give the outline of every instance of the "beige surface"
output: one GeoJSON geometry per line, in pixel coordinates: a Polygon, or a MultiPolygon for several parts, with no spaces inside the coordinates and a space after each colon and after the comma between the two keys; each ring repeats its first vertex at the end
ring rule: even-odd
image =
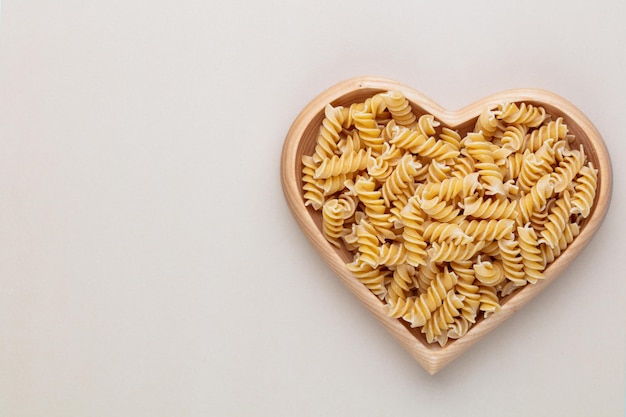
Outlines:
{"type": "Polygon", "coordinates": [[[227,2],[183,1],[3,0],[0,39],[0,415],[17,416],[368,415],[450,415],[517,416],[614,416],[624,414],[626,354],[626,283],[623,270],[626,199],[624,192],[626,84],[623,80],[626,4],[621,1],[564,4],[559,1],[430,3],[392,2],[383,14],[380,2],[227,2]],[[386,76],[414,87],[446,108],[457,109],[497,91],[513,88],[541,88],[557,93],[580,108],[601,132],[614,162],[614,195],[606,220],[588,247],[560,277],[534,300],[434,377],[427,374],[341,284],[301,233],[282,196],[279,169],[281,147],[290,125],[301,109],[322,90],[344,79],[363,74],[386,76]]]}

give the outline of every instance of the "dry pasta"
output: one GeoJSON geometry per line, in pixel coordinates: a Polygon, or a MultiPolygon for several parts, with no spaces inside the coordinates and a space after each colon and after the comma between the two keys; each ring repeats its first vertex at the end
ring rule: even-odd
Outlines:
{"type": "Polygon", "coordinates": [[[322,215],[322,233],[331,244],[346,248],[353,256],[347,267],[362,284],[376,295],[386,307],[387,314],[419,329],[427,343],[445,344],[466,334],[480,320],[498,311],[504,298],[521,288],[545,278],[543,272],[576,238],[585,219],[592,213],[599,175],[582,148],[573,148],[574,138],[563,118],[548,114],[544,108],[524,102],[503,103],[483,110],[470,131],[459,131],[443,125],[430,114],[417,114],[401,91],[386,91],[345,107],[327,104],[313,153],[302,157],[302,187],[304,204],[322,215]]]}

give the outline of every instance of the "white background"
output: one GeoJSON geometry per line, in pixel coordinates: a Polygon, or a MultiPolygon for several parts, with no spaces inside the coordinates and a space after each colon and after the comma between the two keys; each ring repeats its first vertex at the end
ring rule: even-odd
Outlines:
{"type": "Polygon", "coordinates": [[[620,0],[493,2],[344,1],[68,0],[4,0],[0,38],[0,416],[315,416],[460,415],[501,416],[618,416],[624,413],[626,354],[626,273],[625,260],[626,100],[626,3],[620,0]],[[575,104],[592,120],[605,139],[614,164],[614,196],[606,221],[586,250],[558,280],[519,313],[434,377],[428,375],[338,281],[300,232],[284,201],[279,180],[279,159],[283,140],[293,119],[312,97],[339,81],[358,75],[381,75],[409,84],[449,109],[457,109],[488,94],[511,88],[530,87],[551,90],[575,104]]]}

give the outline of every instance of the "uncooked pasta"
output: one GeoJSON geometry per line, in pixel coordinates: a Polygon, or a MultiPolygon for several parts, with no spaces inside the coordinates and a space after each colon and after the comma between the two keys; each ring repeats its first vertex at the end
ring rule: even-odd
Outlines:
{"type": "Polygon", "coordinates": [[[445,126],[432,115],[416,113],[402,92],[389,90],[348,106],[326,105],[314,151],[302,158],[302,191],[305,205],[322,214],[321,231],[330,244],[348,250],[352,257],[346,268],[384,304],[388,315],[422,332],[426,341],[444,346],[452,339],[463,337],[478,321],[498,312],[503,299],[523,287],[544,279],[544,271],[578,235],[583,221],[592,212],[597,186],[597,171],[588,160],[582,147],[578,147],[563,118],[550,114],[542,107],[522,102],[507,102],[485,109],[476,117],[473,129],[461,131],[445,126]]]}

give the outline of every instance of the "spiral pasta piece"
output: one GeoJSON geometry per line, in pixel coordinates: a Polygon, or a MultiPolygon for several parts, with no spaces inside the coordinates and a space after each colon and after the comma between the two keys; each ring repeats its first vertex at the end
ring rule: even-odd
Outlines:
{"type": "Polygon", "coordinates": [[[374,147],[380,144],[379,138],[381,131],[376,121],[376,115],[365,104],[360,110],[355,112],[352,116],[354,125],[364,143],[370,146],[374,147]]]}
{"type": "Polygon", "coordinates": [[[362,221],[356,226],[357,246],[359,260],[369,265],[374,268],[379,266],[379,254],[378,243],[379,241],[376,230],[373,225],[366,221],[362,221]]]}
{"type": "Polygon", "coordinates": [[[451,290],[457,282],[457,278],[455,274],[446,269],[445,271],[439,274],[432,282],[427,291],[418,297],[409,297],[404,301],[398,299],[396,303],[389,303],[388,316],[396,318],[401,317],[409,323],[413,327],[419,327],[424,325],[428,319],[432,318],[432,313],[441,306],[446,296],[447,292],[451,290]]]}
{"type": "Polygon", "coordinates": [[[398,199],[398,194],[401,194],[403,190],[409,187],[409,184],[417,174],[421,164],[415,161],[411,155],[405,155],[385,182],[382,187],[382,194],[387,207],[389,207],[391,201],[398,199]]]}
{"type": "Polygon", "coordinates": [[[520,192],[519,187],[515,184],[514,180],[510,179],[510,180],[504,182],[503,185],[506,197],[510,199],[516,199],[520,196],[520,192]]]}
{"type": "Polygon", "coordinates": [[[516,183],[523,192],[528,192],[537,181],[543,176],[552,172],[552,165],[555,161],[555,157],[553,149],[547,143],[535,153],[525,153],[519,176],[516,183]]]}
{"type": "Polygon", "coordinates": [[[382,197],[382,192],[376,189],[376,184],[372,179],[368,179],[364,177],[359,177],[353,185],[353,191],[356,197],[361,201],[364,206],[364,213],[376,230],[377,234],[383,239],[391,239],[396,236],[391,230],[393,226],[392,223],[391,214],[386,211],[385,203],[382,197]]]}
{"type": "Polygon", "coordinates": [[[501,309],[496,289],[490,286],[480,285],[478,293],[480,297],[479,300],[480,304],[479,307],[479,311],[482,311],[485,318],[501,309]]]}
{"type": "Polygon", "coordinates": [[[597,186],[597,170],[593,168],[593,164],[591,163],[581,168],[579,175],[576,179],[575,191],[572,197],[571,207],[571,214],[580,214],[585,218],[589,216],[595,197],[597,186]]]}
{"type": "MultiPolygon", "coordinates": [[[[459,276],[458,281],[455,287],[455,291],[460,295],[463,296],[463,304],[461,308],[461,314],[464,319],[471,323],[475,323],[480,303],[479,286],[474,284],[474,277],[472,274],[472,280],[464,279],[459,276]]],[[[469,264],[464,268],[467,268],[473,272],[473,261],[465,261],[462,263],[469,264]]],[[[456,273],[457,269],[453,267],[453,269],[456,273]]]]}
{"type": "Polygon", "coordinates": [[[428,136],[421,131],[436,133],[431,124],[426,123],[430,118],[423,122],[423,115],[418,124],[421,130],[413,130],[400,126],[396,126],[393,137],[390,139],[390,143],[395,145],[399,148],[408,150],[410,153],[425,157],[431,158],[438,161],[444,161],[448,159],[457,157],[460,152],[447,142],[439,140],[432,136],[428,136]]]}
{"type": "Polygon", "coordinates": [[[446,336],[450,339],[458,339],[462,337],[467,333],[473,322],[462,316],[456,317],[450,325],[446,336]]]}
{"type": "Polygon", "coordinates": [[[325,159],[333,156],[337,150],[337,144],[339,141],[340,133],[343,129],[342,124],[344,122],[345,114],[342,107],[334,107],[329,104],[325,106],[325,117],[322,122],[316,144],[315,151],[313,155],[313,160],[317,163],[325,159]]]}
{"type": "Polygon", "coordinates": [[[396,123],[401,126],[411,127],[416,124],[417,118],[413,112],[410,104],[402,92],[396,91],[392,91],[387,93],[383,96],[386,106],[396,123]]]}
{"type": "Polygon", "coordinates": [[[393,166],[397,165],[400,161],[404,155],[404,153],[402,150],[387,142],[385,142],[382,154],[380,155],[380,159],[387,161],[393,166]]]}
{"type": "Polygon", "coordinates": [[[567,156],[560,162],[558,167],[550,174],[555,184],[554,189],[555,193],[560,193],[570,186],[570,184],[582,167],[584,162],[585,156],[583,151],[574,150],[571,154],[567,156]]]}
{"type": "Polygon", "coordinates": [[[492,241],[501,239],[510,234],[514,229],[515,225],[515,221],[511,219],[493,219],[489,220],[463,220],[458,225],[464,235],[474,240],[492,241]]]}
{"type": "Polygon", "coordinates": [[[497,241],[484,241],[485,243],[480,252],[480,256],[481,255],[497,260],[501,260],[501,256],[497,241]]]}
{"type": "Polygon", "coordinates": [[[354,115],[361,112],[365,111],[365,103],[362,102],[358,103],[353,103],[348,107],[340,107],[342,114],[343,121],[342,125],[342,129],[348,130],[354,127],[354,115]]]}
{"type": "Polygon", "coordinates": [[[380,129],[373,113],[369,111],[360,111],[354,113],[353,116],[354,125],[359,134],[362,143],[371,149],[374,156],[380,155],[383,149],[384,140],[381,136],[381,129],[380,129]]]}
{"type": "Polygon", "coordinates": [[[352,132],[352,134],[349,134],[339,140],[337,144],[337,148],[341,155],[342,154],[358,151],[362,148],[361,143],[359,136],[356,132],[352,132]]]}
{"type": "Polygon", "coordinates": [[[475,273],[473,269],[474,260],[470,259],[465,260],[452,260],[449,264],[455,274],[457,274],[459,280],[468,283],[473,283],[475,279],[475,273]]]}
{"type": "Polygon", "coordinates": [[[514,287],[521,287],[527,284],[525,277],[523,259],[521,255],[521,250],[518,243],[513,234],[509,236],[498,240],[498,244],[501,256],[503,269],[504,269],[504,276],[513,283],[514,287]]]}
{"type": "Polygon", "coordinates": [[[387,161],[379,157],[378,158],[372,159],[368,165],[367,170],[368,175],[372,178],[378,181],[382,182],[386,180],[393,171],[393,166],[387,161]]]}
{"type": "Polygon", "coordinates": [[[421,139],[419,135],[423,136],[416,130],[407,128],[407,127],[397,125],[394,123],[388,131],[389,139],[389,143],[397,147],[397,148],[409,151],[410,150],[426,139],[421,139]]]}
{"type": "Polygon", "coordinates": [[[452,158],[453,164],[453,169],[451,173],[451,178],[460,178],[462,179],[474,173],[474,163],[472,158],[468,157],[460,156],[462,157],[452,158]]]}
{"type": "Polygon", "coordinates": [[[463,214],[466,216],[470,216],[481,219],[515,219],[517,216],[517,200],[498,199],[469,196],[464,199],[463,207],[464,205],[463,214]]]}
{"type": "Polygon", "coordinates": [[[436,139],[433,136],[427,137],[419,134],[417,143],[414,147],[410,149],[410,152],[421,156],[439,161],[444,161],[448,159],[455,158],[459,155],[459,151],[447,143],[436,139]]]}
{"type": "Polygon", "coordinates": [[[532,152],[536,152],[544,143],[548,139],[552,139],[555,141],[561,140],[566,138],[568,131],[567,125],[563,121],[562,117],[558,117],[555,121],[551,121],[528,134],[524,138],[522,150],[528,149],[532,152]]]}
{"type": "Polygon", "coordinates": [[[447,340],[447,331],[456,317],[460,316],[463,305],[463,297],[455,293],[455,290],[449,290],[441,305],[432,315],[422,327],[422,333],[424,333],[428,342],[431,343],[436,340],[441,346],[445,346],[447,340]]]}
{"type": "Polygon", "coordinates": [[[388,286],[387,295],[387,301],[390,303],[397,302],[398,299],[406,299],[411,290],[414,286],[414,280],[415,268],[405,264],[404,265],[400,265],[393,271],[392,278],[388,286]]]}
{"type": "Polygon", "coordinates": [[[407,261],[408,264],[415,267],[425,264],[426,250],[426,243],[423,237],[423,232],[424,214],[420,207],[419,201],[415,196],[408,200],[407,204],[401,212],[401,220],[404,226],[402,235],[405,246],[408,252],[407,261]]]}
{"type": "Polygon", "coordinates": [[[426,181],[428,181],[428,167],[429,169],[431,162],[432,164],[432,159],[429,163],[427,159],[422,159],[421,161],[417,161],[422,165],[417,169],[417,174],[415,175],[414,180],[415,189],[419,186],[425,184],[426,181]]]}
{"type": "Polygon", "coordinates": [[[573,150],[571,148],[568,139],[562,139],[564,140],[559,140],[554,143],[552,147],[554,151],[557,163],[561,163],[566,157],[571,155],[573,150]]]}
{"type": "Polygon", "coordinates": [[[347,267],[360,282],[381,300],[384,299],[387,294],[387,289],[385,283],[391,273],[387,270],[382,270],[376,267],[373,267],[367,263],[356,261],[347,264],[347,267]]]}
{"type": "Polygon", "coordinates": [[[354,200],[347,198],[335,199],[328,200],[324,203],[322,211],[323,225],[323,233],[327,240],[336,247],[340,247],[340,241],[344,233],[344,221],[354,214],[356,207],[354,200]]]}
{"type": "Polygon", "coordinates": [[[432,136],[436,134],[436,128],[440,126],[439,122],[435,120],[434,116],[429,114],[425,114],[420,116],[417,122],[416,130],[423,136],[428,137],[432,136]]]}
{"type": "Polygon", "coordinates": [[[315,179],[326,179],[328,178],[364,170],[366,169],[370,158],[370,152],[363,149],[360,150],[355,152],[355,151],[339,156],[336,155],[331,158],[323,160],[315,172],[315,179]]]}
{"type": "Polygon", "coordinates": [[[495,134],[498,129],[500,125],[500,121],[496,117],[496,111],[492,109],[486,107],[481,113],[478,118],[475,126],[474,131],[480,133],[486,137],[491,137],[495,134]]]}
{"type": "Polygon", "coordinates": [[[352,175],[341,174],[337,176],[324,179],[319,179],[315,180],[317,186],[323,190],[324,197],[330,196],[344,189],[346,181],[351,179],[352,175]]]}
{"type": "Polygon", "coordinates": [[[429,221],[424,224],[424,228],[423,237],[425,241],[442,243],[443,242],[450,242],[459,245],[469,243],[474,239],[467,234],[459,224],[448,223],[444,222],[437,222],[429,221]]]}
{"type": "Polygon", "coordinates": [[[493,144],[486,141],[482,134],[470,133],[466,138],[465,144],[468,155],[475,160],[474,166],[478,171],[480,177],[480,181],[485,189],[485,193],[489,195],[506,195],[503,183],[503,175],[496,163],[494,157],[493,144]]]}
{"type": "Polygon", "coordinates": [[[494,287],[501,283],[505,278],[504,270],[503,266],[501,262],[494,262],[482,260],[479,255],[478,260],[474,265],[473,268],[475,272],[476,279],[484,285],[494,287]]]}
{"type": "Polygon", "coordinates": [[[533,214],[534,213],[543,210],[546,206],[547,200],[554,192],[553,180],[551,174],[547,174],[542,177],[531,187],[530,191],[519,199],[517,220],[519,225],[523,225],[529,222],[533,214]]]}
{"type": "Polygon", "coordinates": [[[388,267],[398,267],[406,264],[408,256],[408,252],[404,244],[400,242],[385,242],[380,248],[379,259],[378,264],[388,267]]]}
{"type": "Polygon", "coordinates": [[[556,201],[556,197],[551,197],[547,202],[544,210],[538,210],[533,211],[530,217],[529,225],[536,231],[534,232],[540,232],[545,229],[545,225],[547,224],[549,212],[554,205],[556,201]]]}
{"type": "Polygon", "coordinates": [[[369,98],[366,99],[363,106],[363,111],[366,112],[371,113],[375,119],[381,117],[385,117],[385,110],[388,110],[386,97],[385,96],[389,93],[379,93],[369,98]]]}
{"type": "Polygon", "coordinates": [[[565,191],[562,198],[556,200],[555,204],[551,209],[544,230],[540,231],[541,238],[537,241],[540,243],[546,243],[552,248],[558,245],[559,240],[569,221],[571,206],[570,196],[568,191],[565,191]]]}
{"type": "Polygon", "coordinates": [[[358,238],[356,234],[356,227],[362,220],[364,216],[361,212],[357,211],[354,217],[354,221],[349,228],[347,226],[345,229],[346,233],[341,237],[344,243],[346,248],[353,253],[357,252],[358,242],[358,238]]]}
{"type": "Polygon", "coordinates": [[[433,242],[428,252],[431,259],[436,262],[451,262],[455,260],[467,260],[471,258],[486,245],[486,241],[479,241],[477,242],[472,242],[467,244],[459,245],[452,243],[445,242],[441,243],[433,242]]]}
{"type": "Polygon", "coordinates": [[[569,223],[564,230],[563,235],[559,237],[558,245],[551,247],[549,245],[545,244],[540,245],[540,249],[543,257],[547,263],[551,263],[565,250],[568,245],[572,243],[574,239],[580,232],[580,226],[576,223],[569,223]]]}
{"type": "Polygon", "coordinates": [[[416,185],[412,182],[407,183],[407,187],[402,189],[400,193],[395,195],[395,199],[391,202],[391,206],[388,211],[392,214],[392,220],[397,227],[402,227],[401,214],[402,211],[407,204],[409,199],[415,196],[416,190],[416,185]]]}
{"type": "Polygon", "coordinates": [[[384,182],[393,172],[394,168],[399,162],[403,155],[401,150],[390,144],[385,142],[383,147],[383,151],[381,155],[375,158],[370,158],[367,168],[367,172],[370,177],[380,182],[384,182]]]}
{"type": "Polygon", "coordinates": [[[522,147],[524,143],[525,138],[528,131],[528,127],[524,125],[513,124],[506,127],[506,128],[501,139],[501,147],[504,151],[499,153],[498,156],[499,158],[506,157],[515,152],[519,151],[522,147]]]}
{"type": "Polygon", "coordinates": [[[303,166],[302,171],[302,180],[303,184],[302,188],[304,193],[305,206],[312,206],[315,210],[319,210],[323,206],[325,199],[323,190],[317,185],[317,181],[314,179],[316,166],[312,156],[302,156],[302,162],[303,166]]]}
{"type": "Polygon", "coordinates": [[[509,155],[504,162],[505,174],[504,172],[503,179],[505,181],[510,181],[508,180],[516,181],[520,173],[525,159],[523,154],[518,152],[513,154],[509,155]]]}
{"type": "Polygon", "coordinates": [[[461,136],[457,130],[453,130],[447,127],[443,127],[439,136],[439,140],[445,143],[450,145],[459,152],[461,148],[461,140],[462,140],[461,136]]]}
{"type": "Polygon", "coordinates": [[[539,244],[537,236],[533,228],[527,225],[522,227],[517,227],[518,240],[520,249],[520,253],[523,261],[525,277],[527,281],[534,284],[539,280],[544,279],[543,270],[545,265],[544,263],[544,259],[539,248],[539,244]]]}
{"type": "Polygon", "coordinates": [[[460,210],[454,203],[450,203],[447,201],[441,201],[437,198],[432,198],[434,199],[422,200],[421,205],[422,210],[431,217],[441,222],[446,222],[450,223],[459,216],[460,210]]]}
{"type": "Polygon", "coordinates": [[[427,200],[436,199],[440,201],[450,201],[456,199],[457,197],[464,198],[474,194],[477,190],[481,189],[478,180],[479,174],[475,172],[462,177],[450,177],[445,179],[440,182],[432,182],[427,184],[424,188],[421,194],[422,198],[427,200]]]}
{"type": "Polygon", "coordinates": [[[496,117],[505,122],[511,124],[522,124],[528,127],[536,127],[541,125],[544,121],[546,117],[546,113],[543,107],[534,106],[531,104],[521,103],[519,106],[515,103],[510,102],[503,105],[496,117]]]}
{"type": "Polygon", "coordinates": [[[451,169],[452,168],[445,163],[434,160],[428,164],[428,169],[427,174],[426,181],[430,183],[439,183],[448,178],[448,174],[451,169]]]}

